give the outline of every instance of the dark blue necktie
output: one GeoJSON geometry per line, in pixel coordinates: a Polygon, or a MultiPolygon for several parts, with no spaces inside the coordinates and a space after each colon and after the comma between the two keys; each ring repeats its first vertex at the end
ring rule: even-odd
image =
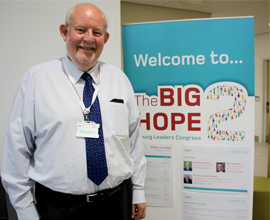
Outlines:
{"type": "MultiPolygon", "coordinates": [[[[88,117],[90,121],[94,122],[100,125],[98,132],[99,132],[99,138],[85,138],[86,144],[87,167],[88,178],[93,181],[96,185],[100,185],[103,181],[108,175],[107,165],[106,160],[103,135],[102,124],[100,109],[98,97],[97,96],[90,110],[88,117]]],[[[91,104],[93,94],[95,89],[92,84],[92,78],[90,74],[84,73],[81,77],[86,81],[85,84],[83,94],[83,101],[86,108],[88,108],[91,104]]]]}

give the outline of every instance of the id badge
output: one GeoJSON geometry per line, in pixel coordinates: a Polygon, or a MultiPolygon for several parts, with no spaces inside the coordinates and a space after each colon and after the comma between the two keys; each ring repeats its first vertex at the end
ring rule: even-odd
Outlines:
{"type": "Polygon", "coordinates": [[[98,129],[100,125],[93,122],[84,122],[80,123],[77,123],[77,130],[76,137],[80,137],[95,138],[99,138],[98,129]]]}

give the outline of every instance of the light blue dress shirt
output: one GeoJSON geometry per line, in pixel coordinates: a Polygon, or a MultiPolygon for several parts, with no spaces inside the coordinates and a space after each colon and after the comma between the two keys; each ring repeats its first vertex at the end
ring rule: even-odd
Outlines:
{"type": "Polygon", "coordinates": [[[83,115],[76,92],[63,67],[63,59],[65,59],[79,95],[83,97],[84,80],[80,78],[83,73],[78,67],[66,57],[35,66],[28,71],[23,78],[15,96],[5,145],[1,175],[3,184],[17,213],[20,220],[39,220],[34,201],[32,190],[35,181],[55,191],[76,194],[83,194],[92,193],[107,188],[112,188],[131,177],[133,184],[133,204],[145,202],[144,185],[146,166],[141,135],[139,114],[132,86],[124,73],[117,68],[99,61],[89,72],[94,80],[93,85],[97,86],[98,68],[100,67],[101,80],[98,96],[100,104],[103,126],[105,149],[108,168],[108,176],[99,187],[87,178],[85,139],[76,137],[77,123],[83,121],[83,115]],[[124,103],[110,102],[114,99],[122,99],[124,103]]]}

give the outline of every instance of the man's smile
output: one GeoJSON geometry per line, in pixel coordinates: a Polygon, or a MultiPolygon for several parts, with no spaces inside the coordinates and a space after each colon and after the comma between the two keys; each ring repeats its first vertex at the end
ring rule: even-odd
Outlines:
{"type": "Polygon", "coordinates": [[[82,46],[78,46],[78,48],[85,50],[95,50],[95,47],[88,47],[82,46]]]}

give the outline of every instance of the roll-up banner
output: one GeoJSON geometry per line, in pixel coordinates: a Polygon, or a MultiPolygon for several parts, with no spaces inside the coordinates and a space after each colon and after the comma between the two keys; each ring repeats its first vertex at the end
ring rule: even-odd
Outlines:
{"type": "Polygon", "coordinates": [[[123,47],[124,69],[133,86],[141,117],[141,126],[147,163],[147,170],[145,190],[148,208],[146,219],[179,219],[183,220],[194,219],[205,220],[252,219],[253,182],[254,160],[254,17],[238,17],[236,18],[226,18],[172,21],[123,25],[123,47]]]}

